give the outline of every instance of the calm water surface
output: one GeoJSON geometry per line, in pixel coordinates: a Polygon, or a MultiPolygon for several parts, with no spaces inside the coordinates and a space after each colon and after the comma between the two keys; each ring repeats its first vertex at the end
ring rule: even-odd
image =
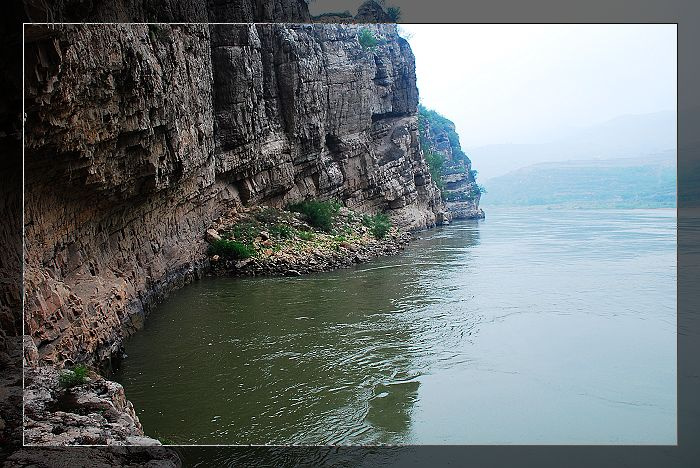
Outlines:
{"type": "Polygon", "coordinates": [[[351,269],[292,278],[204,279],[175,293],[147,319],[146,327],[126,343],[127,358],[116,376],[134,404],[146,433],[184,444],[676,444],[676,210],[607,210],[593,211],[492,208],[486,220],[461,222],[426,232],[401,255],[377,260],[351,269]]]}

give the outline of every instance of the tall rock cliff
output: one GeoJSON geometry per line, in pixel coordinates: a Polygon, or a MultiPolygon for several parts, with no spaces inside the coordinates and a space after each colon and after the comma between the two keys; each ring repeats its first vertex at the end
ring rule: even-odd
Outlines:
{"type": "MultiPolygon", "coordinates": [[[[138,326],[145,310],[169,289],[196,275],[203,249],[197,239],[215,214],[211,51],[207,26],[84,25],[26,29],[25,138],[25,327],[44,362],[75,361],[105,361],[117,350],[123,333],[138,326]]],[[[35,361],[30,348],[25,351],[29,361],[35,361]]]]}
{"type": "Polygon", "coordinates": [[[394,26],[377,26],[372,29],[379,42],[375,49],[363,49],[357,38],[360,27],[345,25],[267,25],[243,27],[215,26],[212,37],[217,166],[218,177],[231,185],[234,196],[244,204],[265,203],[282,207],[288,201],[311,197],[338,198],[348,207],[363,212],[389,211],[395,222],[404,227],[419,228],[435,224],[435,215],[441,211],[441,202],[419,148],[416,113],[418,93],[416,88],[414,59],[407,42],[399,37],[394,26]]]}
{"type": "Polygon", "coordinates": [[[453,219],[463,219],[484,218],[484,211],[478,207],[483,188],[476,183],[476,171],[472,169],[471,161],[467,155],[462,151],[458,135],[453,122],[434,111],[419,106],[419,122],[421,146],[426,159],[430,165],[432,174],[438,185],[447,210],[453,219]]]}
{"type": "Polygon", "coordinates": [[[204,231],[222,214],[240,207],[261,204],[279,206],[304,198],[336,198],[357,211],[388,213],[396,224],[410,229],[431,226],[447,215],[419,145],[414,58],[407,42],[398,36],[395,25],[261,25],[117,25],[27,26],[25,38],[25,330],[29,337],[24,359],[29,363],[106,362],[119,350],[123,338],[140,326],[146,313],[173,289],[197,277],[206,265],[204,231]],[[373,47],[365,47],[357,40],[360,28],[368,28],[379,42],[373,47]]]}

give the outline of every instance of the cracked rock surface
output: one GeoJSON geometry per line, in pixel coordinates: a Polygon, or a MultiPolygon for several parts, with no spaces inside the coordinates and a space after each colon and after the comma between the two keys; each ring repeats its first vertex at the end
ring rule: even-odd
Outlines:
{"type": "Polygon", "coordinates": [[[203,25],[111,25],[28,26],[26,31],[25,222],[25,330],[30,340],[23,356],[28,364],[92,363],[107,366],[114,355],[119,355],[123,339],[141,327],[147,313],[173,290],[201,276],[209,267],[204,233],[222,213],[263,205],[278,207],[304,199],[336,199],[357,213],[387,213],[395,226],[407,230],[432,226],[449,218],[420,149],[416,110],[418,100],[413,53],[394,25],[273,24],[203,25]],[[361,28],[369,28],[379,44],[365,49],[357,40],[361,28]]]}
{"type": "Polygon", "coordinates": [[[60,387],[59,382],[60,371],[52,367],[43,366],[25,370],[24,407],[24,439],[27,445],[162,445],[159,441],[145,436],[132,404],[126,399],[123,387],[117,383],[105,379],[92,372],[87,383],[66,389],[60,387]]]}

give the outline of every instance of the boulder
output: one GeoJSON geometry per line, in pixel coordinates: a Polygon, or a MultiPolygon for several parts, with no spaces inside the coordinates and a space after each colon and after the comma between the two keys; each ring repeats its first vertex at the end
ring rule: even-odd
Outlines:
{"type": "Polygon", "coordinates": [[[208,229],[205,234],[205,240],[210,244],[221,240],[222,238],[215,229],[208,229]]]}

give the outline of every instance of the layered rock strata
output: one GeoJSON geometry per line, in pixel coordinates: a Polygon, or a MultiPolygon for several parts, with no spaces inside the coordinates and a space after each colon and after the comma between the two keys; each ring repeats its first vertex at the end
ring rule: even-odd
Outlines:
{"type": "Polygon", "coordinates": [[[305,198],[335,199],[361,213],[387,212],[398,227],[416,229],[430,226],[447,216],[419,146],[414,58],[407,42],[398,36],[395,25],[267,25],[82,25],[27,28],[26,34],[25,221],[25,323],[29,345],[25,349],[26,364],[108,363],[127,335],[140,327],[147,312],[173,289],[201,275],[208,264],[204,232],[224,211],[263,203],[277,207],[305,198]],[[370,28],[379,45],[367,49],[358,42],[359,28],[370,28]]]}
{"type": "MultiPolygon", "coordinates": [[[[38,302],[28,305],[27,310],[34,311],[42,306],[41,300],[50,297],[47,320],[34,323],[36,327],[48,326],[47,338],[35,341],[36,335],[25,337],[28,363],[74,361],[80,360],[103,361],[115,350],[122,335],[114,328],[117,324],[130,330],[132,318],[139,324],[142,313],[168,291],[195,276],[202,269],[200,237],[190,236],[224,200],[213,201],[219,188],[191,190],[194,183],[183,183],[182,192],[174,186],[159,192],[163,197],[160,203],[146,195],[130,210],[127,197],[111,210],[105,210],[104,201],[91,209],[94,214],[101,213],[91,227],[91,210],[77,207],[82,191],[88,194],[83,203],[91,204],[109,191],[95,191],[71,180],[48,176],[34,194],[45,190],[34,208],[41,211],[62,210],[62,215],[47,216],[49,233],[53,227],[64,226],[57,234],[62,240],[34,236],[26,247],[29,252],[39,248],[44,254],[27,254],[24,262],[31,277],[28,287],[42,286],[42,290],[28,290],[27,297],[38,302]],[[97,251],[98,257],[87,259],[86,254],[95,254],[95,242],[89,236],[101,230],[122,238],[111,252],[97,251]],[[69,252],[72,259],[67,267],[51,266],[42,273],[43,263],[52,264],[51,249],[57,252],[69,252]],[[79,327],[89,325],[100,324],[78,347],[69,344],[78,339],[79,327]],[[125,296],[118,292],[111,294],[107,285],[116,278],[124,278],[125,296]],[[101,268],[86,268],[91,276],[103,276],[102,280],[84,282],[86,269],[79,267],[84,261],[101,268]],[[135,278],[149,262],[154,262],[148,281],[139,281],[135,278]],[[151,238],[154,254],[146,251],[133,260],[129,259],[140,247],[149,245],[151,238]],[[66,224],[81,226],[79,233],[69,236],[66,224]],[[105,261],[113,252],[120,252],[121,262],[105,261]],[[58,342],[71,345],[61,354],[52,343],[58,342]],[[144,239],[124,240],[135,233],[144,235],[144,239]],[[194,254],[181,247],[191,242],[194,254]],[[189,255],[196,258],[194,265],[183,259],[189,255]],[[99,310],[106,297],[106,305],[113,311],[99,310]],[[160,229],[146,228],[162,220],[160,229]],[[200,210],[195,209],[197,203],[209,204],[200,210]],[[71,324],[77,320],[81,322],[75,331],[71,324]],[[65,199],[73,199],[65,207],[60,203],[65,199]],[[184,214],[188,220],[180,223],[179,216],[184,214]],[[182,233],[185,238],[179,243],[176,238],[182,233]],[[197,213],[204,215],[202,220],[196,218],[197,213]],[[80,321],[81,314],[90,320],[80,321]],[[56,188],[57,196],[50,194],[56,188]]],[[[308,21],[307,0],[276,0],[272,2],[252,2],[248,0],[171,0],[164,2],[120,0],[112,2],[65,0],[50,2],[28,0],[12,7],[26,15],[26,21],[47,22],[195,22],[308,21]]],[[[20,420],[21,372],[21,321],[19,290],[15,283],[20,260],[2,265],[3,296],[1,301],[2,325],[0,332],[0,367],[3,379],[0,388],[4,396],[0,410],[0,459],[21,442],[20,420]]],[[[46,28],[30,31],[27,36],[28,58],[36,54],[40,63],[29,66],[28,83],[36,82],[42,93],[51,94],[53,85],[78,72],[105,71],[95,62],[101,53],[89,33],[83,36],[85,43],[64,57],[65,47],[76,46],[75,38],[59,28],[50,30],[46,28]],[[90,64],[82,68],[76,63],[86,58],[90,64]]],[[[93,466],[181,466],[177,454],[164,448],[112,447],[108,449],[86,448],[65,451],[55,448],[17,450],[2,466],[83,466],[86,462],[93,466]]],[[[122,77],[130,74],[125,69],[134,64],[134,47],[130,48],[123,32],[105,35],[119,42],[107,51],[112,60],[106,71],[118,70],[114,80],[125,88],[140,86],[143,82],[140,72],[149,73],[149,66],[134,73],[132,81],[121,82],[122,77]],[[127,63],[118,64],[124,50],[127,63]]],[[[29,167],[41,171],[54,172],[52,164],[72,166],[63,176],[92,163],[92,155],[83,161],[75,149],[53,151],[57,141],[45,146],[44,164],[31,165],[36,153],[28,152],[29,167]]],[[[123,120],[116,125],[124,127],[117,132],[131,140],[144,140],[144,130],[162,143],[173,140],[172,131],[179,131],[178,119],[160,118],[164,126],[159,130],[150,124],[130,126],[123,120]]],[[[65,131],[70,124],[59,116],[72,113],[78,103],[68,98],[68,112],[63,112],[61,100],[44,98],[37,101],[48,109],[42,118],[65,131]],[[58,121],[53,121],[53,114],[59,115],[58,121]]],[[[5,102],[12,98],[12,123],[2,136],[20,139],[20,101],[11,96],[20,96],[21,83],[12,81],[5,102]]],[[[21,231],[11,223],[4,223],[2,241],[9,253],[21,244],[12,236],[21,231]]],[[[6,205],[9,221],[20,220],[21,209],[6,205]]],[[[29,99],[28,105],[29,129],[35,108],[29,99]]],[[[162,67],[164,79],[169,70],[181,70],[176,62],[172,67],[162,67]]],[[[95,113],[101,113],[102,97],[95,102],[95,113]]],[[[44,212],[29,223],[45,222],[44,212]]],[[[16,43],[8,39],[5,43],[17,51],[16,43]]],[[[193,169],[184,179],[195,179],[193,169]]],[[[153,47],[160,50],[155,55],[167,54],[163,48],[153,47]]],[[[135,92],[132,101],[143,100],[135,92]]],[[[121,109],[122,100],[118,97],[116,108],[121,109]]],[[[189,45],[187,55],[198,47],[189,45]]],[[[9,154],[19,154],[13,145],[9,154]]],[[[201,178],[211,180],[206,170],[201,178]]],[[[9,183],[2,186],[7,189],[17,184],[9,183]]],[[[60,93],[72,93],[65,86],[60,93]]],[[[12,61],[5,69],[15,69],[12,61]]],[[[143,142],[140,147],[149,147],[151,143],[143,142]]],[[[21,187],[20,176],[13,177],[21,187]]],[[[130,158],[121,166],[130,166],[130,158]]],[[[79,134],[82,128],[75,128],[74,133],[79,134]]],[[[117,150],[116,162],[122,157],[117,150]]],[[[100,85],[93,87],[100,94],[100,85]]],[[[96,146],[105,145],[101,139],[96,146]]],[[[146,100],[135,105],[144,106],[146,100]]]]}
{"type": "Polygon", "coordinates": [[[82,362],[107,362],[118,349],[122,337],[140,326],[144,312],[168,291],[198,275],[204,250],[199,239],[215,212],[211,51],[207,26],[86,25],[28,29],[26,101],[25,168],[25,331],[32,337],[41,363],[82,362]]]}
{"type": "Polygon", "coordinates": [[[215,88],[217,175],[231,184],[243,205],[265,203],[279,207],[292,200],[317,197],[338,199],[349,208],[362,212],[388,211],[398,226],[418,228],[434,225],[436,216],[443,208],[419,146],[416,114],[417,98],[414,57],[407,42],[398,36],[394,25],[371,27],[379,44],[374,50],[360,46],[358,35],[362,27],[347,25],[267,25],[246,27],[215,26],[212,32],[212,50],[215,88]]]}

